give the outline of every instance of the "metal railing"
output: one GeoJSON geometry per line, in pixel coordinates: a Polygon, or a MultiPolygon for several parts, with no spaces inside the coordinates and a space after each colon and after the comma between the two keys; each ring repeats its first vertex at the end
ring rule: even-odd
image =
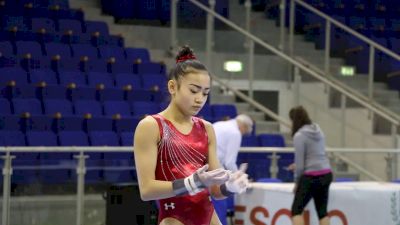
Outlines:
{"type": "MultiPolygon", "coordinates": [[[[290,28],[290,32],[289,36],[291,37],[289,42],[290,56],[293,56],[293,51],[294,45],[293,38],[294,34],[295,14],[294,15],[296,4],[297,4],[303,7],[324,19],[326,21],[325,28],[325,69],[325,74],[329,74],[330,64],[330,56],[329,58],[330,46],[331,24],[337,27],[342,29],[352,35],[358,38],[370,46],[369,51],[369,57],[368,90],[368,96],[371,101],[373,100],[374,65],[375,59],[375,49],[379,50],[395,59],[400,61],[400,55],[399,55],[385,47],[375,42],[369,38],[344,24],[336,20],[305,2],[301,0],[291,0],[290,9],[290,22],[289,20],[290,28]]],[[[281,19],[284,25],[285,16],[284,15],[281,19]]],[[[285,10],[281,10],[281,14],[285,15],[285,10]]],[[[281,4],[285,4],[285,0],[283,0],[281,4]]]]}
{"type": "MultiPolygon", "coordinates": [[[[299,101],[299,96],[301,77],[300,72],[302,71],[322,82],[330,88],[335,90],[341,93],[341,106],[343,118],[342,123],[344,128],[346,123],[345,114],[346,101],[350,99],[352,100],[388,121],[391,125],[391,131],[393,148],[398,148],[398,139],[397,130],[400,124],[400,116],[385,111],[381,105],[372,102],[359,95],[355,94],[338,81],[334,81],[328,76],[319,74],[317,71],[310,69],[310,65],[300,62],[295,58],[272,46],[229,20],[218,14],[212,9],[195,0],[188,0],[193,4],[200,8],[230,27],[245,36],[248,40],[249,56],[249,97],[253,96],[252,84],[254,75],[253,74],[254,44],[256,43],[280,57],[289,63],[294,67],[294,95],[295,103],[299,101]]],[[[207,61],[212,61],[212,51],[213,37],[209,35],[210,31],[213,27],[214,19],[207,19],[207,38],[206,49],[207,61]]],[[[291,16],[290,29],[294,30],[294,4],[299,0],[291,0],[291,16]]],[[[343,26],[346,30],[352,30],[332,19],[327,27],[329,28],[331,23],[339,26],[343,26]]],[[[386,52],[390,52],[390,51],[375,43],[370,45],[386,52]]],[[[273,118],[280,117],[264,109],[260,110],[273,118]]],[[[172,20],[171,24],[176,24],[177,16],[173,14],[172,20]]],[[[293,31],[290,31],[289,39],[292,44],[293,42],[293,31]]],[[[251,4],[249,0],[247,2],[246,7],[250,8],[251,4]]],[[[177,32],[176,27],[170,30],[172,33],[177,32]]],[[[329,35],[327,35],[326,43],[329,43],[329,35]]],[[[172,40],[172,43],[177,43],[177,40],[172,40]]],[[[248,102],[254,107],[254,102],[248,102]]],[[[397,57],[399,57],[393,53],[389,53],[397,57]]],[[[329,61],[325,61],[327,65],[329,65],[329,61]]],[[[325,54],[328,58],[327,60],[329,60],[329,55],[325,54]]],[[[281,5],[281,10],[284,11],[284,9],[281,5]]],[[[279,119],[278,121],[282,121],[284,119],[279,119]]],[[[212,1],[210,1],[210,5],[212,5],[212,1]]],[[[284,46],[282,42],[280,46],[284,46]]],[[[345,143],[343,139],[341,143],[345,143]]],[[[358,35],[364,38],[359,33],[358,35]]],[[[282,25],[285,24],[283,20],[282,25]]],[[[342,139],[344,138],[342,134],[342,139]]]]}
{"type": "MultiPolygon", "coordinates": [[[[133,153],[133,147],[79,147],[75,146],[67,147],[0,147],[0,153],[6,153],[2,157],[4,161],[3,168],[2,167],[3,174],[2,225],[10,225],[10,192],[12,172],[13,171],[12,160],[17,158],[12,154],[24,152],[33,152],[37,153],[41,152],[64,153],[62,152],[76,153],[75,158],[79,162],[76,164],[77,184],[76,213],[76,225],[84,225],[84,198],[85,194],[84,190],[85,182],[85,178],[87,167],[85,163],[89,156],[85,153],[96,152],[108,153],[113,152],[124,152],[133,153]]],[[[242,147],[240,150],[241,153],[271,153],[271,156],[267,157],[271,160],[269,171],[271,172],[271,177],[276,178],[279,171],[278,164],[279,157],[277,153],[293,153],[293,148],[281,148],[259,147],[242,147]]],[[[336,153],[335,156],[339,153],[353,153],[364,154],[368,153],[391,154],[400,154],[400,150],[396,149],[353,149],[327,148],[327,152],[336,153]]],[[[360,166],[347,159],[345,156],[338,156],[341,160],[345,160],[358,171],[373,180],[380,181],[385,180],[376,175],[367,171],[360,166]]],[[[33,167],[30,169],[47,169],[44,167],[33,167]]],[[[63,165],[61,168],[65,168],[63,165]]],[[[121,169],[126,169],[125,167],[121,169]]]]}
{"type": "MultiPolygon", "coordinates": [[[[246,44],[249,52],[248,80],[249,84],[249,97],[229,86],[225,84],[233,93],[264,113],[273,118],[282,124],[288,127],[288,122],[283,118],[264,107],[260,104],[252,100],[253,93],[254,61],[254,44],[256,43],[280,57],[292,65],[294,69],[294,91],[293,91],[295,103],[299,104],[301,76],[300,73],[302,71],[323,83],[330,89],[336,90],[341,93],[342,127],[342,131],[345,130],[346,116],[346,100],[351,99],[372,112],[388,121],[391,125],[391,132],[393,149],[399,147],[397,131],[400,124],[400,116],[394,114],[382,109],[382,106],[356,93],[349,88],[330,76],[326,76],[326,73],[329,69],[329,44],[326,46],[325,61],[325,74],[321,74],[320,71],[313,69],[311,65],[300,61],[293,57],[293,44],[289,45],[289,55],[283,52],[284,46],[284,36],[281,36],[281,40],[280,49],[276,48],[249,32],[250,30],[249,21],[246,21],[246,30],[236,24],[220,15],[210,8],[195,0],[189,0],[190,2],[206,12],[208,16],[207,23],[206,48],[207,62],[212,62],[212,54],[213,38],[211,34],[214,22],[212,18],[216,18],[234,30],[245,36],[247,40],[246,44]]],[[[294,38],[294,9],[295,2],[305,6],[306,4],[297,0],[291,0],[290,17],[290,28],[289,43],[293,43],[294,38]]],[[[331,23],[341,27],[347,31],[353,32],[351,29],[320,12],[318,13],[329,19],[327,23],[326,32],[330,31],[331,23]]],[[[395,57],[400,59],[400,57],[381,46],[355,32],[358,37],[371,43],[372,48],[375,47],[395,57]]],[[[394,172],[393,176],[397,176],[397,172],[398,160],[395,154],[389,157],[393,162],[394,172]]],[[[245,6],[246,8],[246,18],[249,19],[251,4],[251,0],[246,0],[245,6]]],[[[171,14],[171,24],[177,24],[177,15],[171,14]]],[[[284,18],[284,14],[281,18],[281,35],[284,35],[284,18]]],[[[285,0],[281,0],[281,15],[285,10],[285,0]]],[[[341,139],[342,147],[344,147],[345,132],[342,132],[341,139]]],[[[327,34],[325,42],[330,43],[330,33],[327,34]]],[[[171,30],[172,34],[177,32],[177,28],[172,26],[171,30]]],[[[224,83],[214,75],[213,79],[222,84],[224,83]]],[[[178,40],[171,40],[171,44],[176,44],[178,40]]],[[[210,6],[213,6],[214,0],[210,0],[210,6]]],[[[173,6],[176,7],[176,0],[173,6]]],[[[176,38],[176,34],[171,36],[176,38]]],[[[310,5],[306,7],[312,8],[310,5]]]]}
{"type": "MultiPolygon", "coordinates": [[[[397,147],[397,138],[394,137],[397,135],[397,128],[400,124],[400,116],[391,114],[387,112],[381,110],[381,106],[376,104],[372,104],[368,101],[358,95],[356,95],[349,91],[340,84],[340,82],[334,82],[330,79],[309,68],[309,65],[300,62],[295,58],[290,56],[269,44],[227,19],[217,13],[201,3],[197,1],[193,0],[188,0],[192,3],[208,13],[233,29],[242,34],[248,38],[250,43],[249,48],[254,48],[254,42],[265,48],[280,57],[294,66],[295,70],[295,78],[297,69],[297,76],[300,76],[300,71],[306,72],[309,75],[341,93],[345,97],[353,100],[369,110],[385,119],[390,122],[393,126],[392,132],[393,136],[394,147],[397,147]]],[[[207,34],[207,46],[211,46],[213,42],[212,37],[210,38],[207,34]]],[[[212,56],[211,52],[207,52],[208,60],[212,61],[212,56]]],[[[207,29],[212,28],[211,23],[212,21],[207,21],[207,29]]],[[[253,74],[249,74],[249,82],[252,83],[253,81],[253,74]]],[[[207,47],[206,50],[208,51],[212,51],[211,47],[207,47]]],[[[177,20],[176,15],[170,20],[177,20]]],[[[171,30],[172,33],[176,32],[176,27],[175,30],[171,30]]],[[[176,21],[171,23],[172,24],[176,24],[176,21]]],[[[296,96],[299,96],[298,93],[295,93],[296,96]]],[[[254,49],[250,52],[254,53],[254,49]]],[[[176,40],[172,43],[177,43],[176,40]]],[[[248,93],[252,92],[250,89],[248,93]]],[[[333,22],[336,24],[337,22],[333,22]]]]}

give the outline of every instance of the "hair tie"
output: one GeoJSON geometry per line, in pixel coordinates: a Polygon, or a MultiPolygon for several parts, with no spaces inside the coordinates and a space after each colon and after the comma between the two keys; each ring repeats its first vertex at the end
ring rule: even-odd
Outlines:
{"type": "Polygon", "coordinates": [[[192,54],[187,54],[189,55],[185,55],[180,57],[176,60],[176,63],[185,62],[183,61],[190,60],[194,60],[197,58],[192,54]]]}

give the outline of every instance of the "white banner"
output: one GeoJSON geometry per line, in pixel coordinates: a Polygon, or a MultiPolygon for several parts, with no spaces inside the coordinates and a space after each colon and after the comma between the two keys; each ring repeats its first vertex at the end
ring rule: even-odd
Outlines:
{"type": "MultiPolygon", "coordinates": [[[[341,183],[332,183],[329,196],[328,212],[330,217],[331,225],[400,225],[400,185],[392,183],[362,182],[345,182],[341,183]]],[[[235,207],[235,224],[239,225],[243,224],[248,225],[292,225],[291,220],[291,206],[294,196],[292,191],[294,186],[293,183],[253,183],[253,188],[247,193],[236,196],[235,207]]],[[[305,210],[304,217],[306,222],[305,225],[318,225],[318,218],[314,206],[314,202],[310,201],[305,210]]]]}

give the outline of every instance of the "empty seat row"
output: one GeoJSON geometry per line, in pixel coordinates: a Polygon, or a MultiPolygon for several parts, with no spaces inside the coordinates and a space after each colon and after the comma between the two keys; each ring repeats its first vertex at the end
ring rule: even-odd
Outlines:
{"type": "Polygon", "coordinates": [[[148,90],[152,90],[155,88],[159,90],[166,89],[167,83],[167,79],[165,75],[159,74],[145,74],[139,75],[131,73],[119,73],[114,75],[104,72],[88,72],[87,74],[78,71],[60,72],[58,75],[54,72],[48,69],[32,70],[29,74],[20,68],[4,68],[0,70],[0,87],[11,86],[20,86],[27,85],[29,83],[42,86],[46,85],[57,85],[59,84],[66,87],[72,84],[76,87],[97,87],[102,86],[102,89],[107,88],[125,88],[129,85],[131,89],[136,90],[141,89],[148,90]]]}
{"type": "Polygon", "coordinates": [[[12,43],[8,41],[0,42],[0,51],[3,56],[11,56],[15,55],[21,58],[25,58],[28,53],[31,58],[38,59],[45,56],[52,58],[58,55],[62,59],[79,58],[86,57],[90,60],[101,59],[107,59],[114,58],[115,61],[122,61],[127,60],[133,62],[137,61],[140,62],[149,62],[150,60],[148,50],[141,48],[125,48],[114,46],[105,46],[95,47],[88,44],[77,44],[47,43],[43,45],[45,52],[42,51],[42,47],[40,43],[33,41],[19,41],[15,42],[15,46],[16,50],[14,52],[14,47],[12,43]]]}
{"type": "Polygon", "coordinates": [[[141,117],[145,115],[158,113],[164,105],[156,102],[141,102],[133,101],[135,102],[119,101],[105,101],[103,104],[95,100],[77,100],[73,103],[67,100],[55,99],[47,99],[43,101],[43,112],[41,102],[37,99],[31,98],[26,99],[22,98],[12,99],[11,104],[6,100],[0,98],[1,112],[4,115],[9,115],[13,114],[20,115],[27,113],[31,115],[53,115],[57,113],[61,114],[63,116],[68,116],[75,115],[84,116],[88,114],[92,116],[114,116],[118,114],[123,117],[129,117],[134,116],[141,117]],[[11,105],[13,110],[11,110],[11,105]]]}
{"type": "Polygon", "coordinates": [[[1,116],[0,114],[0,130],[5,131],[19,131],[23,133],[26,133],[30,131],[50,131],[57,134],[63,131],[81,131],[88,133],[95,131],[112,131],[120,134],[124,132],[133,132],[140,120],[139,118],[131,117],[123,117],[119,119],[108,117],[99,117],[85,118],[77,116],[71,116],[57,117],[49,115],[43,115],[31,116],[28,118],[15,115],[7,115],[1,116]]]}
{"type": "MultiPolygon", "coordinates": [[[[81,131],[62,131],[57,134],[50,131],[29,131],[24,134],[20,131],[0,130],[0,145],[3,146],[133,146],[133,131],[125,132],[118,134],[112,131],[91,131],[88,133],[81,131]]],[[[63,159],[64,155],[60,154],[59,156],[55,153],[51,155],[53,159],[63,159]]],[[[68,158],[64,158],[65,160],[72,159],[70,153],[68,158]]],[[[43,159],[49,159],[45,153],[43,159]]]]}

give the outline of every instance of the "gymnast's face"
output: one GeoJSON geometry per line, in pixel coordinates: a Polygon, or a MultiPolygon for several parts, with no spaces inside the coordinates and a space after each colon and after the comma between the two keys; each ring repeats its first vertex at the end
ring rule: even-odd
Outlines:
{"type": "Polygon", "coordinates": [[[179,78],[179,81],[173,80],[169,80],[168,87],[172,97],[172,101],[176,104],[178,108],[183,114],[192,116],[196,115],[201,109],[207,100],[210,90],[210,77],[207,71],[195,71],[187,74],[179,78]]]}

